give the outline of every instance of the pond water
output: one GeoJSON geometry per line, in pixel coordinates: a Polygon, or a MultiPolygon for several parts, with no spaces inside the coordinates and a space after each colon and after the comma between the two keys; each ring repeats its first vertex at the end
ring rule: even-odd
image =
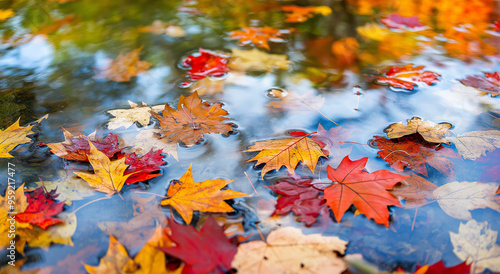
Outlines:
{"type": "MultiPolygon", "coordinates": [[[[89,163],[63,159],[53,154],[45,144],[64,142],[63,127],[75,134],[114,133],[119,137],[121,146],[134,151],[127,140],[142,130],[160,127],[159,119],[152,118],[149,126],[136,123],[128,128],[109,129],[110,110],[131,108],[128,101],[151,106],[168,104],[176,110],[180,96],[190,96],[195,89],[202,100],[212,103],[221,102],[230,122],[237,126],[230,135],[205,134],[201,142],[190,146],[181,143],[166,153],[160,175],[146,182],[125,186],[119,194],[108,198],[100,191],[64,206],[64,213],[76,212],[77,226],[71,238],[73,245],[53,244],[46,248],[25,247],[23,270],[49,269],[51,273],[68,273],[68,256],[77,256],[79,262],[95,266],[106,253],[110,235],[115,236],[133,256],[141,249],[161,217],[130,221],[142,207],[183,223],[182,217],[172,208],[158,206],[172,180],[179,180],[191,164],[195,183],[212,179],[235,180],[227,187],[251,196],[228,201],[236,212],[215,214],[195,212],[191,225],[199,228],[210,214],[221,223],[239,228],[227,235],[249,237],[246,241],[257,240],[279,227],[292,226],[301,228],[304,234],[319,233],[325,236],[337,236],[348,242],[346,254],[361,254],[366,264],[384,271],[415,271],[418,265],[428,265],[442,261],[449,267],[464,261],[456,255],[450,236],[468,221],[448,215],[436,202],[413,208],[391,206],[388,227],[369,219],[353,205],[338,223],[331,210],[324,212],[308,227],[292,213],[270,217],[279,195],[266,187],[290,176],[284,167],[261,176],[262,165],[247,161],[257,154],[245,151],[256,142],[290,137],[289,131],[316,132],[319,125],[328,130],[340,126],[348,131],[337,149],[319,160],[314,173],[300,163],[294,173],[327,182],[326,165],[336,168],[346,155],[353,160],[369,157],[365,169],[370,172],[385,169],[398,174],[419,175],[439,187],[451,182],[498,182],[499,153],[491,148],[476,160],[450,156],[445,164],[423,164],[425,172],[409,165],[398,171],[380,157],[374,136],[386,136],[385,128],[394,123],[403,123],[415,116],[435,123],[450,122],[454,136],[473,131],[498,131],[500,126],[500,101],[494,92],[486,93],[459,82],[467,77],[500,71],[498,50],[500,46],[499,1],[477,0],[464,2],[448,0],[380,1],[373,0],[319,1],[200,0],[196,1],[16,0],[0,2],[0,8],[15,12],[0,23],[2,42],[0,49],[0,129],[6,129],[18,119],[23,126],[49,113],[49,117],[34,128],[33,143],[19,145],[11,154],[15,157],[0,159],[2,189],[7,187],[8,163],[15,164],[17,184],[35,188],[40,181],[51,182],[75,171],[91,172],[89,163]],[[411,64],[438,74],[438,82],[430,85],[417,81],[414,90],[377,85],[376,80],[392,67],[411,64]],[[187,56],[199,54],[200,48],[229,59],[229,73],[193,80],[182,62],[187,56]],[[98,76],[121,54],[125,55],[140,48],[138,58],[152,65],[125,81],[98,76]],[[271,27],[283,31],[281,38],[270,39],[268,49],[253,43],[240,44],[238,39],[230,39],[231,33],[246,27],[271,27]],[[294,22],[287,22],[286,5],[325,6],[332,12],[318,13],[294,22]],[[304,95],[309,107],[289,105],[285,110],[269,106],[295,94],[304,95]],[[281,55],[280,59],[255,55],[237,61],[238,51],[255,49],[265,54],[281,55]],[[395,14],[406,17],[415,16],[410,23],[390,26],[383,20],[395,14]],[[446,165],[452,169],[444,173],[441,165],[446,165]],[[177,152],[178,160],[168,153],[177,152]],[[482,180],[487,175],[494,179],[482,180]]],[[[489,230],[500,231],[499,197],[493,206],[471,210],[472,220],[488,223],[489,230]]],[[[438,145],[458,152],[455,143],[438,145]]],[[[83,265],[73,266],[73,273],[84,273],[83,265]]],[[[5,248],[0,261],[8,268],[5,248]]],[[[490,245],[500,245],[500,240],[492,239],[490,245]]]]}

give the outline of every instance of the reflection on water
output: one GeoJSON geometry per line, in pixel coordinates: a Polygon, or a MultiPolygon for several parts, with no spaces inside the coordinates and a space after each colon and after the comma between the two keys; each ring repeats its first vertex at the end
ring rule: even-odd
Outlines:
{"type": "MultiPolygon", "coordinates": [[[[258,239],[257,222],[265,234],[277,226],[293,225],[303,228],[306,234],[319,232],[325,235],[337,235],[350,242],[346,253],[361,253],[366,260],[385,270],[394,270],[399,267],[411,272],[418,265],[432,264],[442,259],[451,266],[462,262],[454,254],[449,238],[449,231],[457,232],[460,221],[445,214],[436,203],[423,207],[418,211],[393,208],[389,230],[349,210],[339,224],[323,213],[317,224],[307,228],[292,215],[268,219],[272,211],[265,209],[276,202],[276,194],[265,187],[286,176],[285,170],[271,172],[262,180],[258,168],[247,162],[251,154],[243,152],[255,141],[284,137],[290,129],[315,132],[320,124],[327,129],[334,127],[333,121],[353,131],[344,148],[352,147],[351,160],[369,156],[367,171],[390,168],[377,156],[377,149],[367,145],[374,135],[382,136],[387,125],[417,116],[430,121],[451,123],[456,134],[474,130],[494,129],[492,121],[498,119],[499,99],[482,95],[476,89],[461,85],[457,79],[499,70],[500,31],[493,24],[498,17],[500,2],[491,0],[475,0],[462,4],[449,0],[382,1],[375,0],[303,1],[299,4],[331,6],[333,14],[314,16],[303,23],[286,23],[281,1],[239,0],[211,1],[207,0],[117,1],[109,0],[35,1],[15,0],[0,3],[1,9],[11,8],[16,14],[0,23],[2,42],[0,49],[0,128],[4,129],[20,117],[23,125],[49,112],[50,118],[37,129],[33,144],[63,141],[61,127],[76,128],[84,134],[105,129],[110,116],[105,111],[129,107],[127,101],[146,103],[150,106],[168,103],[175,107],[181,94],[187,96],[197,88],[204,101],[223,103],[231,121],[239,127],[230,136],[206,135],[202,142],[191,147],[178,146],[179,162],[168,156],[168,164],[162,167],[162,175],[136,187],[126,187],[122,196],[89,205],[78,212],[78,226],[73,238],[74,246],[52,245],[49,250],[31,249],[27,251],[27,269],[52,266],[67,255],[97,246],[99,251],[84,263],[96,265],[108,246],[108,235],[95,224],[106,222],[127,222],[133,215],[130,197],[136,188],[164,195],[170,181],[181,177],[192,162],[195,182],[210,179],[236,180],[230,185],[231,189],[255,195],[235,202],[237,213],[223,215],[231,219],[243,218],[243,227],[250,239],[258,239]],[[200,48],[234,54],[234,49],[247,50],[254,48],[251,44],[243,46],[228,38],[229,32],[245,27],[265,27],[281,29],[295,28],[286,43],[269,40],[270,52],[283,65],[236,67],[223,77],[193,81],[186,76],[186,68],[179,66],[183,59],[200,48]],[[373,84],[374,77],[382,75],[388,67],[413,63],[441,75],[439,83],[431,86],[422,83],[412,92],[373,84]],[[139,59],[153,64],[148,70],[129,81],[117,82],[96,78],[99,70],[119,55],[140,48],[139,59]],[[275,111],[268,103],[292,96],[290,92],[325,98],[320,109],[275,111]],[[404,16],[416,16],[425,27],[392,29],[379,20],[394,13],[404,16]],[[254,184],[259,196],[255,192],[249,180],[254,184]]],[[[41,178],[46,181],[57,180],[57,171],[68,167],[68,163],[50,153],[46,146],[21,147],[12,161],[18,166],[18,182],[32,184],[41,178]]],[[[484,164],[452,158],[455,168],[455,181],[476,181],[484,164]]],[[[492,230],[500,230],[499,214],[491,210],[477,210],[473,213],[476,220],[489,222],[492,230]]],[[[429,180],[438,185],[450,182],[436,170],[429,168],[429,180]]],[[[90,200],[75,202],[65,210],[70,212],[90,200]]],[[[308,169],[299,166],[296,172],[310,176],[308,169]]],[[[313,176],[325,179],[324,169],[313,176]]],[[[4,188],[6,182],[4,172],[0,176],[4,188]]],[[[170,210],[164,207],[163,212],[170,217],[170,210]]]]}

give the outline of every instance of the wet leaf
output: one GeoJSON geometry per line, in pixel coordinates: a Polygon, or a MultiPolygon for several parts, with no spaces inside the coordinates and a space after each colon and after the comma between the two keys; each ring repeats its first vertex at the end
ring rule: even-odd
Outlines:
{"type": "Polygon", "coordinates": [[[409,64],[404,66],[397,66],[391,67],[388,71],[384,73],[385,77],[380,77],[376,78],[375,82],[379,84],[387,84],[393,87],[406,89],[409,90],[413,90],[417,85],[414,83],[418,82],[422,82],[428,85],[432,85],[438,83],[440,75],[434,72],[428,71],[424,71],[424,66],[413,67],[413,64],[409,64]]]}
{"type": "Polygon", "coordinates": [[[126,180],[133,174],[124,175],[124,171],[129,167],[125,164],[126,158],[122,158],[117,160],[111,161],[104,153],[100,151],[89,141],[90,149],[90,153],[87,155],[88,159],[94,170],[94,174],[92,174],[81,172],[73,172],[78,176],[85,180],[89,185],[97,191],[105,193],[108,195],[118,194],[124,185],[126,180]]]}
{"type": "Polygon", "coordinates": [[[457,265],[453,266],[446,267],[442,260],[432,265],[426,265],[421,267],[417,265],[417,270],[412,274],[439,274],[443,273],[452,274],[466,274],[471,273],[471,266],[465,262],[465,261],[457,265]]]}
{"type": "Polygon", "coordinates": [[[67,130],[63,129],[64,133],[65,141],[58,143],[51,143],[47,144],[51,151],[53,153],[57,156],[65,159],[79,161],[89,161],[87,156],[91,150],[89,143],[89,141],[101,152],[110,158],[123,149],[119,147],[119,139],[115,134],[109,133],[104,137],[99,138],[92,134],[88,136],[81,135],[79,136],[74,136],[67,130]]]}
{"type": "Polygon", "coordinates": [[[500,131],[496,130],[490,130],[488,131],[477,131],[467,132],[463,134],[456,137],[448,137],[448,140],[452,142],[456,147],[459,153],[466,159],[475,160],[482,155],[486,155],[486,152],[494,150],[500,147],[500,131]]]}
{"type": "Polygon", "coordinates": [[[109,66],[98,73],[95,77],[96,79],[105,78],[105,79],[120,82],[130,81],[132,77],[134,77],[147,71],[152,64],[144,61],[140,61],[139,56],[142,46],[130,52],[125,54],[121,54],[113,60],[109,66]]]}
{"type": "Polygon", "coordinates": [[[452,133],[447,130],[453,126],[449,123],[445,122],[437,124],[431,121],[426,121],[422,120],[418,117],[412,117],[409,121],[408,119],[406,127],[402,122],[391,124],[383,131],[387,133],[387,137],[391,139],[399,138],[405,136],[411,135],[417,133],[421,136],[427,141],[431,143],[444,143],[448,144],[451,142],[443,136],[452,133]]]}
{"type": "Polygon", "coordinates": [[[245,50],[240,50],[236,48],[232,48],[232,56],[229,63],[229,68],[233,70],[248,71],[272,71],[276,69],[280,69],[287,70],[290,66],[291,62],[287,60],[287,56],[278,54],[271,54],[261,51],[257,49],[245,50]]]}
{"type": "Polygon", "coordinates": [[[478,75],[468,76],[464,79],[458,80],[463,84],[467,86],[473,87],[485,93],[489,93],[492,96],[498,96],[500,93],[500,72],[496,72],[492,73],[484,73],[485,77],[478,75]]]}
{"type": "Polygon", "coordinates": [[[57,200],[64,201],[66,205],[71,205],[73,201],[82,200],[87,197],[94,195],[95,191],[83,180],[73,175],[74,174],[69,174],[65,171],[58,171],[59,179],[55,181],[49,181],[37,182],[37,187],[44,187],[48,191],[56,190],[58,195],[57,200]]]}
{"type": "Polygon", "coordinates": [[[168,23],[161,22],[160,20],[156,20],[151,24],[153,25],[141,27],[137,30],[140,32],[149,32],[157,35],[161,34],[165,34],[172,37],[181,37],[185,36],[185,33],[182,27],[178,26],[168,23]]]}
{"type": "Polygon", "coordinates": [[[58,195],[54,190],[44,194],[44,189],[40,187],[32,191],[26,193],[26,197],[28,202],[28,207],[24,211],[17,214],[15,216],[16,221],[22,223],[27,223],[38,226],[45,230],[50,226],[57,224],[63,221],[54,217],[59,214],[63,210],[64,202],[56,203],[56,199],[58,195]]]}
{"type": "Polygon", "coordinates": [[[190,87],[189,87],[191,92],[197,92],[200,96],[207,95],[211,95],[224,92],[226,81],[223,79],[203,78],[192,83],[190,87]]]}
{"type": "Polygon", "coordinates": [[[0,21],[4,21],[9,18],[14,16],[15,14],[15,12],[11,9],[0,9],[0,21]]]}
{"type": "Polygon", "coordinates": [[[218,55],[214,52],[200,48],[198,53],[194,55],[190,55],[182,61],[182,64],[187,67],[191,69],[187,71],[190,78],[195,80],[202,79],[208,76],[220,77],[225,75],[229,70],[227,66],[228,61],[224,56],[218,55]]]}
{"type": "Polygon", "coordinates": [[[374,219],[377,224],[384,224],[387,228],[389,225],[389,212],[387,207],[392,205],[401,206],[397,198],[392,195],[388,190],[392,189],[397,183],[402,181],[410,176],[394,174],[387,170],[381,170],[370,173],[364,170],[368,157],[353,161],[349,160],[351,159],[347,155],[336,169],[327,165],[327,175],[333,184],[324,189],[324,193],[327,203],[332,210],[337,221],[340,222],[345,212],[353,205],[370,219],[374,219]]]}
{"type": "Polygon", "coordinates": [[[450,231],[450,239],[454,248],[453,253],[460,259],[471,265],[471,273],[480,273],[487,269],[494,272],[500,271],[500,246],[496,243],[498,232],[490,229],[487,222],[480,223],[470,219],[466,224],[461,223],[457,234],[450,231]]]}
{"type": "Polygon", "coordinates": [[[405,199],[405,204],[402,206],[405,208],[413,208],[418,207],[425,204],[431,200],[435,200],[435,195],[434,197],[433,191],[438,188],[438,186],[428,181],[422,177],[417,175],[412,175],[412,176],[400,182],[400,184],[395,185],[393,189],[389,192],[395,196],[401,199],[405,199]]]}
{"type": "Polygon", "coordinates": [[[162,110],[164,105],[157,105],[150,107],[144,103],[140,106],[130,101],[128,101],[131,108],[129,109],[122,109],[110,110],[106,112],[116,117],[110,119],[108,123],[108,129],[112,130],[117,129],[121,127],[128,128],[136,122],[142,126],[147,126],[150,122],[151,112],[158,112],[162,110]]]}
{"type": "Polygon", "coordinates": [[[371,23],[373,24],[368,24],[356,28],[357,33],[364,37],[372,40],[381,41],[388,35],[389,35],[390,31],[389,31],[385,28],[380,27],[378,24],[375,24],[371,23]]]}
{"type": "Polygon", "coordinates": [[[344,254],[346,248],[347,242],[332,236],[322,236],[319,234],[314,234],[304,235],[300,229],[292,227],[279,228],[268,235],[266,242],[262,241],[254,241],[242,244],[238,247],[238,251],[231,265],[240,273],[333,273],[342,273],[347,267],[345,263],[337,254],[344,254]]]}
{"type": "Polygon", "coordinates": [[[139,154],[143,155],[152,150],[162,150],[162,152],[170,155],[178,161],[177,146],[177,142],[170,142],[166,139],[159,139],[157,136],[161,130],[158,129],[142,129],[134,136],[127,135],[122,137],[127,146],[133,146],[129,150],[139,154]]]}
{"type": "Polygon", "coordinates": [[[224,200],[228,200],[241,197],[248,196],[247,194],[231,190],[230,189],[221,191],[222,188],[235,180],[228,181],[219,179],[211,180],[206,180],[198,183],[193,181],[193,177],[191,165],[190,166],[184,175],[179,179],[179,183],[171,183],[167,192],[167,198],[161,201],[161,205],[165,206],[170,205],[178,212],[187,224],[191,223],[194,210],[205,212],[234,212],[233,208],[227,204],[224,200]]]}
{"type": "Polygon", "coordinates": [[[196,91],[188,97],[181,96],[178,105],[178,110],[175,110],[166,104],[161,116],[153,113],[153,116],[160,120],[159,138],[165,138],[170,142],[176,143],[180,141],[189,146],[198,143],[206,133],[214,133],[229,134],[236,125],[232,123],[226,123],[228,112],[222,109],[222,103],[217,103],[211,104],[207,102],[202,102],[196,91]]]}
{"type": "Polygon", "coordinates": [[[310,18],[314,17],[314,15],[319,14],[326,16],[332,13],[331,7],[325,6],[301,6],[291,5],[281,6],[281,11],[287,12],[286,16],[287,16],[285,22],[290,22],[294,23],[307,21],[310,18]]]}
{"type": "Polygon", "coordinates": [[[99,249],[95,246],[90,245],[80,250],[74,254],[67,255],[64,259],[57,262],[57,265],[53,266],[49,266],[44,268],[36,273],[42,274],[59,273],[63,272],[69,274],[81,274],[88,273],[84,269],[82,262],[89,258],[90,256],[94,256],[95,253],[99,252],[99,249]]]}
{"type": "Polygon", "coordinates": [[[229,35],[229,39],[239,39],[240,44],[245,45],[252,44],[258,47],[264,48],[270,51],[270,47],[268,41],[279,42],[285,42],[284,37],[290,33],[293,29],[284,30],[280,30],[275,28],[269,27],[256,28],[250,27],[243,27],[242,30],[231,31],[229,35]]]}
{"type": "Polygon", "coordinates": [[[129,165],[127,169],[125,170],[124,175],[132,174],[127,179],[125,183],[128,185],[139,182],[142,182],[156,177],[162,175],[158,173],[156,174],[149,174],[160,170],[162,165],[163,165],[167,162],[163,160],[162,149],[155,152],[152,150],[139,158],[135,153],[128,156],[125,161],[125,165],[129,165]]]}
{"type": "Polygon", "coordinates": [[[459,182],[455,181],[455,182],[448,183],[436,189],[433,193],[442,209],[449,215],[455,218],[466,220],[472,220],[471,210],[483,208],[489,208],[494,210],[500,212],[500,196],[494,195],[498,189],[499,183],[459,182]]]}
{"type": "MultiPolygon", "coordinates": [[[[0,130],[0,158],[11,158],[13,157],[9,152],[21,144],[30,143],[31,139],[26,136],[34,133],[32,130],[34,124],[30,126],[24,127],[19,126],[19,118],[15,123],[11,125],[4,130],[0,130]]],[[[47,115],[34,122],[39,123],[44,119],[48,117],[47,115]]]]}
{"type": "Polygon", "coordinates": [[[390,28],[401,29],[407,28],[411,29],[423,27],[424,26],[419,20],[418,16],[405,17],[400,15],[396,13],[394,13],[389,16],[385,18],[380,20],[382,24],[383,24],[390,28]]]}
{"type": "Polygon", "coordinates": [[[320,146],[313,140],[306,136],[301,137],[287,138],[274,140],[260,141],[255,142],[252,146],[248,148],[245,152],[251,152],[260,151],[256,156],[246,162],[257,161],[255,165],[264,164],[261,174],[262,179],[266,173],[275,169],[279,170],[282,166],[286,167],[289,173],[294,174],[294,171],[300,161],[309,168],[313,174],[317,163],[320,157],[327,157],[322,151],[320,146]]]}
{"type": "Polygon", "coordinates": [[[54,243],[73,246],[73,242],[71,238],[76,231],[77,227],[77,216],[73,213],[63,213],[58,214],[58,218],[63,222],[48,227],[45,231],[37,227],[33,229],[21,229],[19,233],[23,239],[31,248],[39,247],[43,248],[48,251],[50,245],[54,243]]]}
{"type": "Polygon", "coordinates": [[[351,37],[347,37],[336,41],[332,44],[331,49],[332,54],[336,57],[341,66],[350,66],[354,64],[357,57],[359,48],[360,46],[358,42],[355,38],[351,37]]]}
{"type": "Polygon", "coordinates": [[[105,256],[101,258],[98,266],[92,266],[85,264],[85,268],[89,273],[94,274],[99,274],[103,273],[112,274],[121,274],[131,270],[135,270],[136,268],[134,261],[129,257],[127,252],[125,248],[112,236],[110,236],[109,245],[108,251],[105,256]]]}
{"type": "Polygon", "coordinates": [[[226,237],[224,233],[224,227],[218,225],[216,221],[211,217],[209,217],[199,232],[191,226],[184,226],[171,221],[170,225],[171,233],[169,236],[176,245],[172,247],[159,247],[160,250],[183,261],[185,265],[182,273],[198,273],[202,274],[217,273],[225,273],[230,271],[233,258],[237,251],[237,249],[226,237]]]}

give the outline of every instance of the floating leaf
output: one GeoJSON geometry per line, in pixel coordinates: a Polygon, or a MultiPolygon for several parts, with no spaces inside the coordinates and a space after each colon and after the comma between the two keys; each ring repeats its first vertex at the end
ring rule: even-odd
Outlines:
{"type": "Polygon", "coordinates": [[[465,261],[457,265],[453,266],[446,267],[442,260],[432,265],[426,265],[421,267],[417,265],[417,270],[412,274],[439,274],[443,273],[452,274],[466,274],[471,273],[471,266],[465,262],[465,261]]]}
{"type": "Polygon", "coordinates": [[[319,14],[326,16],[332,13],[331,7],[325,6],[305,6],[288,5],[280,7],[282,11],[287,12],[287,18],[284,22],[290,22],[294,23],[299,22],[304,22],[310,18],[314,17],[314,15],[319,14]]]}
{"type": "Polygon", "coordinates": [[[139,182],[142,182],[156,177],[162,174],[150,174],[150,173],[161,170],[160,166],[166,163],[166,161],[163,161],[162,150],[159,150],[155,152],[152,150],[141,157],[139,157],[134,153],[128,156],[125,161],[125,164],[130,166],[125,170],[124,176],[130,174],[125,183],[128,185],[139,182]]]}
{"type": "Polygon", "coordinates": [[[183,60],[182,64],[187,67],[190,67],[188,74],[190,78],[195,80],[202,79],[208,76],[220,77],[226,74],[229,70],[227,66],[228,60],[222,56],[218,55],[214,52],[200,48],[198,54],[194,55],[190,55],[183,60]]]}
{"type": "Polygon", "coordinates": [[[387,84],[397,88],[401,88],[409,90],[413,90],[416,86],[415,82],[422,82],[428,85],[432,85],[438,83],[440,75],[436,73],[429,71],[424,71],[424,66],[413,67],[413,64],[409,64],[404,66],[397,66],[391,67],[388,71],[384,73],[386,77],[377,77],[375,82],[382,85],[387,84]]]}
{"type": "Polygon", "coordinates": [[[159,139],[157,136],[161,130],[157,129],[142,129],[134,136],[127,135],[122,137],[126,145],[132,146],[129,150],[139,154],[143,155],[152,150],[162,150],[163,153],[167,153],[171,156],[178,161],[177,146],[177,142],[170,142],[166,139],[159,139]]]}
{"type": "MultiPolygon", "coordinates": [[[[0,130],[0,158],[10,158],[14,157],[8,153],[13,150],[17,145],[28,143],[32,140],[26,136],[35,133],[31,130],[34,126],[34,124],[30,126],[24,127],[19,126],[19,118],[15,123],[11,125],[4,130],[0,130]]],[[[39,123],[44,119],[48,117],[47,115],[34,122],[39,123]]]]}
{"type": "Polygon", "coordinates": [[[168,23],[161,22],[160,20],[156,20],[151,24],[153,25],[141,27],[137,30],[140,32],[149,32],[157,35],[161,34],[165,34],[172,37],[181,37],[185,36],[185,33],[182,27],[178,26],[168,23]]]}
{"type": "Polygon", "coordinates": [[[254,44],[255,46],[264,48],[270,51],[270,47],[267,41],[281,42],[285,42],[284,36],[289,34],[293,29],[285,30],[280,30],[275,28],[269,27],[258,28],[248,27],[243,27],[242,30],[231,31],[229,39],[239,39],[241,44],[245,45],[250,44],[254,44]]]}
{"type": "Polygon", "coordinates": [[[467,86],[473,87],[485,93],[489,93],[492,96],[498,96],[500,93],[500,72],[496,72],[492,73],[484,73],[485,77],[478,75],[468,76],[464,79],[458,80],[463,84],[467,86]]]}
{"type": "Polygon", "coordinates": [[[69,174],[65,171],[58,171],[59,179],[55,181],[49,181],[37,182],[37,187],[44,187],[48,191],[57,190],[58,195],[57,200],[64,201],[66,205],[71,205],[72,201],[81,200],[87,197],[94,195],[95,193],[91,187],[83,180],[77,177],[72,174],[69,174]]]}
{"type": "Polygon", "coordinates": [[[113,130],[121,127],[128,128],[136,122],[142,126],[147,126],[150,122],[151,112],[158,112],[162,110],[164,105],[157,105],[150,107],[144,103],[140,106],[130,101],[128,102],[131,108],[129,109],[120,109],[110,110],[106,112],[116,117],[109,120],[108,125],[108,129],[113,130]]]}
{"type": "Polygon", "coordinates": [[[64,210],[63,209],[64,203],[56,203],[57,193],[56,195],[54,190],[44,194],[44,188],[40,187],[32,191],[27,192],[28,207],[24,211],[17,214],[15,216],[16,221],[22,223],[27,223],[38,226],[45,230],[50,226],[57,224],[63,221],[54,217],[64,210]]]}
{"type": "Polygon", "coordinates": [[[402,122],[391,124],[383,131],[387,133],[387,137],[391,139],[399,138],[404,136],[411,135],[417,133],[421,136],[427,141],[431,143],[445,143],[449,145],[450,141],[446,139],[444,135],[451,134],[448,130],[453,126],[449,123],[445,122],[437,124],[431,121],[424,121],[417,117],[413,117],[409,120],[407,120],[407,126],[403,125],[402,122]]]}
{"type": "Polygon", "coordinates": [[[287,70],[290,66],[291,62],[287,60],[287,56],[278,54],[271,54],[261,51],[257,49],[245,50],[240,50],[236,48],[232,48],[232,56],[229,63],[229,68],[235,70],[246,71],[250,70],[255,71],[271,71],[276,69],[280,69],[287,70]]]}
{"type": "Polygon", "coordinates": [[[466,159],[475,160],[482,155],[486,155],[486,152],[494,150],[500,147],[500,131],[496,130],[491,130],[487,131],[477,131],[467,132],[459,136],[455,137],[450,137],[447,139],[454,143],[459,153],[466,159]]]}
{"type": "Polygon", "coordinates": [[[84,265],[87,271],[92,274],[106,273],[111,274],[116,274],[127,273],[127,271],[136,270],[137,268],[133,260],[129,257],[127,252],[125,248],[112,236],[110,236],[109,245],[108,250],[105,256],[101,258],[98,266],[84,265]]]}

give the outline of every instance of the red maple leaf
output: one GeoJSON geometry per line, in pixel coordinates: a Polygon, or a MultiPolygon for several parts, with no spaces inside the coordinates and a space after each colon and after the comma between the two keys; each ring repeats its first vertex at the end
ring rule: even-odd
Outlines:
{"type": "Polygon", "coordinates": [[[495,27],[495,31],[498,31],[496,32],[500,31],[500,20],[497,20],[494,25],[495,27]]]}
{"type": "Polygon", "coordinates": [[[222,76],[229,71],[227,64],[228,64],[227,59],[211,51],[200,48],[199,51],[199,55],[195,56],[194,55],[190,55],[183,60],[182,64],[187,67],[190,67],[188,74],[191,79],[196,80],[202,79],[210,75],[211,76],[218,77],[222,76]]]}
{"type": "Polygon", "coordinates": [[[500,72],[495,72],[493,73],[484,73],[484,77],[479,75],[467,76],[466,79],[458,79],[461,83],[467,86],[473,87],[477,89],[486,93],[490,93],[492,96],[496,96],[500,94],[500,72]]]}
{"type": "Polygon", "coordinates": [[[401,206],[399,200],[388,191],[395,185],[410,176],[395,174],[387,170],[381,170],[370,173],[364,170],[368,157],[353,161],[349,160],[351,159],[347,155],[336,169],[327,165],[327,176],[334,183],[323,191],[328,204],[332,210],[337,221],[340,222],[345,212],[353,205],[362,213],[379,224],[383,224],[388,228],[389,212],[387,207],[392,205],[401,206]]]}
{"type": "Polygon", "coordinates": [[[422,267],[417,265],[417,271],[413,273],[416,274],[439,274],[443,273],[452,274],[467,274],[471,273],[471,265],[466,263],[466,261],[463,262],[457,265],[449,267],[446,267],[442,261],[440,261],[430,266],[424,266],[422,267]]]}
{"type": "Polygon", "coordinates": [[[171,231],[169,238],[177,245],[173,247],[160,247],[158,248],[167,254],[182,260],[185,264],[182,274],[201,273],[225,273],[231,271],[231,263],[237,251],[237,247],[231,243],[226,237],[224,233],[224,227],[218,225],[216,221],[211,217],[209,217],[199,232],[195,228],[178,224],[174,222],[169,222],[171,231]]]}
{"type": "Polygon", "coordinates": [[[314,179],[304,179],[297,175],[292,175],[291,177],[284,180],[279,180],[277,184],[273,186],[265,186],[268,188],[281,195],[282,195],[277,201],[276,208],[272,215],[286,214],[292,212],[299,216],[299,220],[309,226],[316,222],[316,218],[327,208],[324,202],[324,198],[321,191],[313,186],[314,179]]]}
{"type": "Polygon", "coordinates": [[[391,28],[401,29],[406,27],[407,28],[414,28],[423,27],[424,25],[419,20],[418,16],[405,17],[400,15],[396,13],[393,13],[393,14],[383,19],[381,19],[381,23],[382,23],[388,27],[391,28]]]}
{"type": "Polygon", "coordinates": [[[55,199],[60,194],[55,194],[56,189],[53,190],[45,194],[42,186],[32,191],[26,193],[27,200],[28,202],[28,206],[24,212],[16,214],[15,218],[18,222],[25,223],[29,223],[40,227],[45,230],[50,226],[56,224],[60,223],[63,221],[53,217],[63,211],[64,202],[56,203],[55,199]]]}
{"type": "Polygon", "coordinates": [[[389,85],[393,87],[401,88],[409,90],[413,90],[417,86],[414,82],[422,82],[428,85],[436,84],[439,80],[440,75],[436,73],[429,71],[424,71],[424,66],[413,67],[413,64],[409,64],[404,66],[395,66],[391,67],[388,71],[384,73],[384,77],[377,77],[374,81],[378,84],[385,85],[389,85]]]}
{"type": "Polygon", "coordinates": [[[163,161],[162,150],[154,152],[152,148],[148,153],[139,158],[137,156],[135,153],[129,155],[124,163],[130,166],[125,170],[124,175],[135,173],[128,177],[125,183],[129,185],[134,183],[139,182],[145,181],[158,176],[161,174],[149,174],[153,172],[160,170],[160,166],[166,163],[166,161],[163,161]]]}
{"type": "Polygon", "coordinates": [[[432,145],[424,140],[419,134],[413,134],[407,136],[395,139],[388,139],[379,136],[375,136],[375,144],[378,146],[379,150],[378,154],[393,168],[398,171],[403,171],[405,167],[406,167],[414,171],[427,177],[428,175],[426,164],[431,166],[443,174],[452,178],[454,175],[454,164],[447,158],[460,158],[460,156],[451,149],[441,146],[432,145]]]}

